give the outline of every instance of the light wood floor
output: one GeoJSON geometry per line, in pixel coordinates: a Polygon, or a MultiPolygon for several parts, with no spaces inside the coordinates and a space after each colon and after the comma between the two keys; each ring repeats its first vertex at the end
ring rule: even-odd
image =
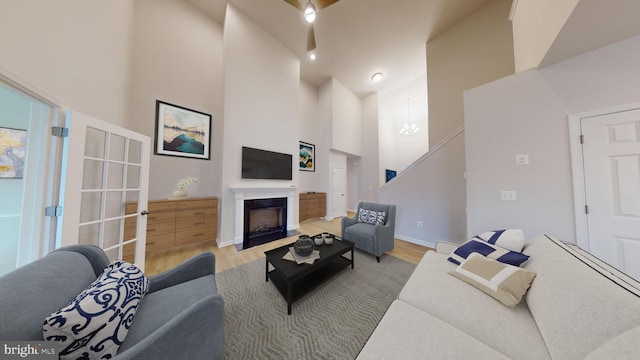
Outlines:
{"type": "MultiPolygon", "coordinates": [[[[169,250],[153,252],[146,255],[145,270],[146,275],[153,275],[172,268],[202,252],[214,252],[216,259],[216,273],[221,272],[264,257],[264,252],[295,241],[298,235],[296,235],[244,250],[239,251],[233,246],[227,246],[222,248],[209,244],[196,244],[169,250]]],[[[430,248],[396,239],[394,249],[386,254],[396,257],[414,264],[418,263],[424,254],[430,248]]],[[[300,223],[300,228],[296,230],[302,234],[314,235],[325,231],[336,234],[341,234],[341,217],[333,220],[312,219],[300,223]]]]}

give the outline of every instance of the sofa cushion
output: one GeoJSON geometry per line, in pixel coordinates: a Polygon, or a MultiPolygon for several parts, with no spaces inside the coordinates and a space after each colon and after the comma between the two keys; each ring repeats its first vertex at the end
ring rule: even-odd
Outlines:
{"type": "Polygon", "coordinates": [[[52,313],[66,305],[84,289],[96,279],[92,266],[86,257],[77,252],[59,251],[32,262],[0,277],[0,289],[3,289],[0,298],[0,313],[2,317],[0,324],[0,340],[43,340],[42,335],[43,320],[52,313]]]}
{"type": "Polygon", "coordinates": [[[147,294],[142,300],[139,311],[137,312],[126,339],[120,349],[120,353],[128,349],[147,338],[154,332],[158,331],[160,332],[168,326],[171,326],[179,314],[211,294],[217,293],[215,279],[214,275],[208,275],[188,281],[160,290],[147,294]]]}
{"type": "Polygon", "coordinates": [[[424,256],[399,294],[399,299],[434,316],[486,344],[492,348],[512,359],[550,359],[541,336],[525,302],[521,302],[513,308],[507,307],[494,299],[461,281],[457,281],[447,273],[457,267],[447,260],[447,255],[429,251],[424,256]]]}
{"type": "Polygon", "coordinates": [[[583,359],[596,349],[622,334],[640,325],[640,297],[615,283],[595,270],[592,266],[582,262],[571,252],[549,237],[542,235],[528,242],[523,251],[532,257],[523,267],[536,272],[537,277],[525,296],[525,300],[533,315],[551,355],[559,359],[583,359]]]}
{"type": "Polygon", "coordinates": [[[55,341],[61,343],[60,359],[92,358],[90,359],[109,358],[115,355],[127,334],[139,304],[149,287],[149,281],[139,268],[134,265],[121,261],[116,261],[107,267],[101,275],[65,307],[47,317],[44,322],[43,329],[43,339],[49,341],[55,341]]]}
{"type": "Polygon", "coordinates": [[[450,256],[448,260],[458,265],[472,253],[478,253],[485,256],[510,265],[519,266],[523,263],[528,260],[529,256],[518,252],[508,250],[492,244],[482,241],[471,239],[456,249],[450,256]]]}
{"type": "Polygon", "coordinates": [[[599,347],[588,355],[585,360],[621,359],[636,359],[640,353],[640,343],[638,340],[640,337],[640,327],[636,327],[614,338],[605,344],[599,347]]]}
{"type": "Polygon", "coordinates": [[[375,253],[375,245],[374,241],[375,227],[369,224],[361,223],[357,223],[345,228],[343,235],[344,238],[354,242],[356,247],[370,253],[375,253]]]}
{"type": "Polygon", "coordinates": [[[469,256],[466,260],[453,271],[448,273],[470,284],[498,300],[505,305],[512,307],[519,303],[535,277],[535,273],[521,268],[499,262],[495,260],[487,258],[479,254],[475,253],[469,256]]]}
{"type": "Polygon", "coordinates": [[[505,249],[517,252],[521,252],[523,248],[524,244],[524,232],[520,229],[507,229],[503,230],[497,230],[488,232],[472,237],[472,239],[484,241],[498,246],[505,249]]]}
{"type": "Polygon", "coordinates": [[[404,302],[396,300],[392,304],[357,357],[358,360],[373,359],[505,359],[509,358],[456,328],[404,302]]]}
{"type": "Polygon", "coordinates": [[[384,225],[386,220],[386,211],[377,211],[360,208],[357,217],[357,222],[369,224],[374,225],[384,225]]]}

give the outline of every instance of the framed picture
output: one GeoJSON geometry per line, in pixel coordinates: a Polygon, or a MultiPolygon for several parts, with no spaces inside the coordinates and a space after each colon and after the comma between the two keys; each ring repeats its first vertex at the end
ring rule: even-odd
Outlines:
{"type": "Polygon", "coordinates": [[[11,179],[22,179],[24,174],[24,167],[26,155],[27,131],[24,130],[0,127],[0,178],[11,179]]]}
{"type": "Polygon", "coordinates": [[[388,182],[392,179],[397,175],[397,172],[394,170],[386,169],[385,172],[385,176],[386,182],[388,182]]]}
{"type": "Polygon", "coordinates": [[[302,171],[310,171],[315,172],[315,145],[308,143],[300,141],[299,146],[299,169],[302,171]]]}
{"type": "Polygon", "coordinates": [[[155,135],[154,154],[161,155],[175,156],[208,160],[210,157],[210,146],[212,117],[208,114],[167,103],[158,100],[156,103],[156,128],[155,135]]]}

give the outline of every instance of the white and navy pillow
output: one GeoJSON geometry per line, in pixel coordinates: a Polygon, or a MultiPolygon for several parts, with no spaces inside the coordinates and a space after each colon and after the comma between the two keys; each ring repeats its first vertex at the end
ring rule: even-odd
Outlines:
{"type": "Polygon", "coordinates": [[[524,245],[524,232],[520,229],[507,229],[505,230],[497,230],[488,232],[472,237],[472,239],[484,241],[498,246],[503,248],[517,252],[522,252],[524,245]]]}
{"type": "Polygon", "coordinates": [[[140,302],[149,289],[149,280],[137,266],[121,261],[116,261],[105,269],[101,275],[65,307],[46,318],[43,327],[43,336],[45,341],[55,341],[61,343],[60,359],[107,359],[115,356],[119,348],[124,341],[140,302]]]}
{"type": "Polygon", "coordinates": [[[384,225],[386,220],[386,212],[384,211],[381,212],[370,210],[360,208],[358,213],[357,222],[365,223],[373,225],[384,225]]]}
{"type": "Polygon", "coordinates": [[[503,263],[482,256],[474,252],[466,260],[454,270],[448,273],[472,285],[508,306],[513,307],[519,303],[536,276],[534,272],[503,263]]]}
{"type": "Polygon", "coordinates": [[[519,266],[530,258],[529,256],[518,252],[511,251],[483,241],[471,239],[456,249],[450,256],[448,260],[458,265],[466,259],[473,253],[478,253],[484,256],[510,265],[519,266]]]}

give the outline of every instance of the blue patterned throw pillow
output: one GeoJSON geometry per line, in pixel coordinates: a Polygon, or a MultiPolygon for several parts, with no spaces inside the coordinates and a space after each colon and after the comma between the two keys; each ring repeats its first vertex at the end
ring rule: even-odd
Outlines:
{"type": "Polygon", "coordinates": [[[472,239],[484,241],[512,251],[521,252],[524,246],[524,232],[520,229],[506,229],[504,230],[496,230],[488,232],[472,237],[472,239]]]}
{"type": "Polygon", "coordinates": [[[500,262],[515,266],[519,266],[530,258],[529,256],[518,252],[511,251],[483,241],[471,239],[459,247],[452,253],[448,259],[449,261],[459,265],[473,253],[478,253],[488,258],[494,259],[500,262]]]}
{"type": "Polygon", "coordinates": [[[386,220],[386,211],[380,212],[369,210],[364,209],[360,208],[358,213],[357,222],[365,223],[373,225],[384,225],[386,220]]]}
{"type": "Polygon", "coordinates": [[[140,302],[149,289],[149,280],[137,266],[121,261],[115,261],[105,269],[99,277],[65,307],[46,318],[43,327],[43,340],[60,342],[63,349],[59,354],[60,359],[109,359],[116,355],[119,348],[124,341],[140,302]]]}

